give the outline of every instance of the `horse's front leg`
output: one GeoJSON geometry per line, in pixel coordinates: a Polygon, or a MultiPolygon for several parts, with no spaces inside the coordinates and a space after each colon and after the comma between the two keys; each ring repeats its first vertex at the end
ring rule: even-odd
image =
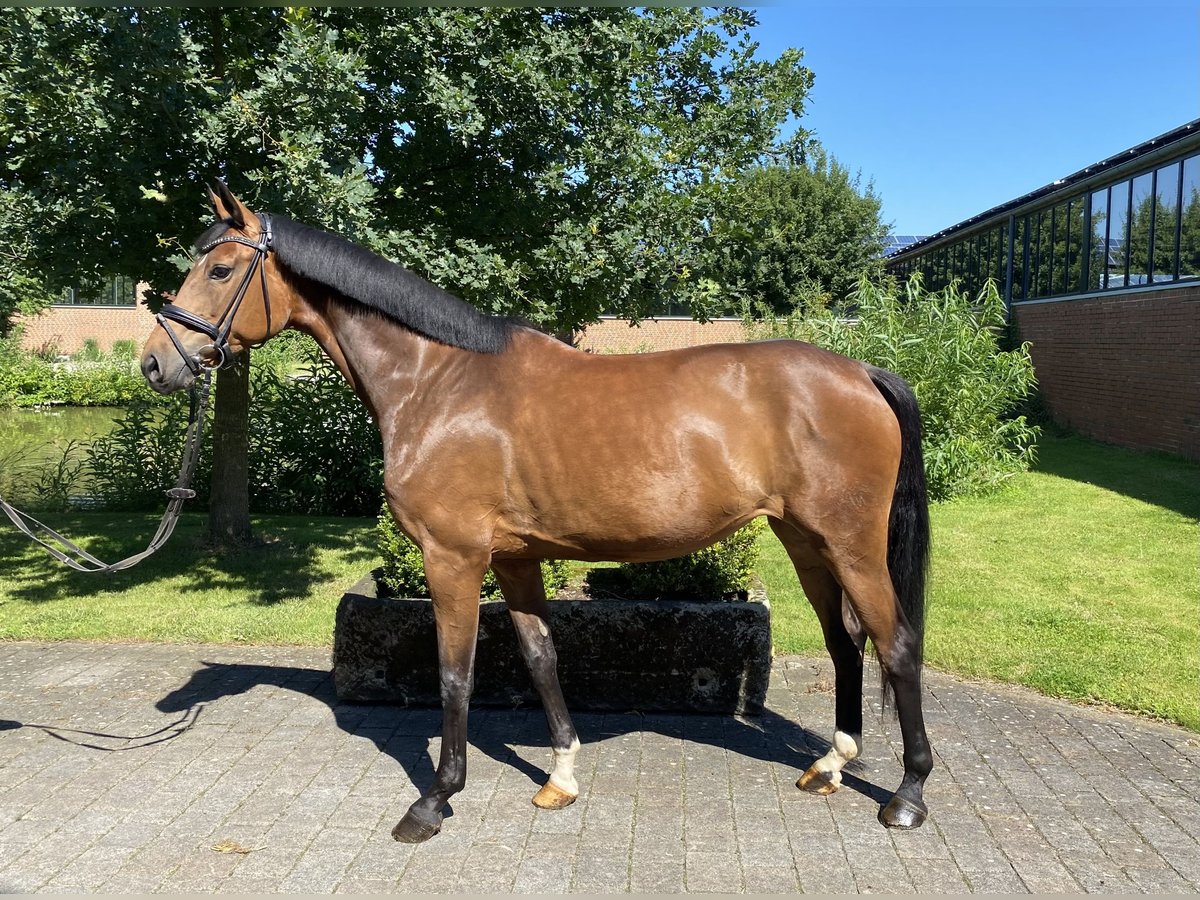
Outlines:
{"type": "Polygon", "coordinates": [[[484,554],[466,554],[427,546],[423,548],[426,577],[431,591],[437,634],[443,716],[440,758],[434,782],[430,789],[414,803],[391,833],[398,842],[415,843],[426,841],[440,830],[443,810],[452,795],[462,790],[466,782],[466,754],[468,707],[473,685],[473,669],[479,618],[480,588],[489,561],[484,554]]]}
{"type": "Polygon", "coordinates": [[[534,560],[510,560],[493,564],[493,568],[512,617],[522,654],[545,710],[554,758],[554,765],[546,783],[533,798],[533,804],[544,809],[559,809],[573,804],[580,791],[574,775],[574,763],[580,744],[562,693],[557,673],[557,656],[549,624],[549,609],[539,562],[534,560]]]}

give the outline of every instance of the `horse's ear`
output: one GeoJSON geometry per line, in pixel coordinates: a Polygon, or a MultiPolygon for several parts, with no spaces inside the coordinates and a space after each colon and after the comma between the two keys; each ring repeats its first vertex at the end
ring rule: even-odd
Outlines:
{"type": "Polygon", "coordinates": [[[218,198],[210,185],[205,187],[209,202],[215,216],[219,218],[221,217],[218,198]]]}
{"type": "Polygon", "coordinates": [[[227,219],[236,228],[244,230],[246,226],[246,210],[244,206],[233,194],[221,179],[214,179],[209,191],[209,196],[216,216],[220,219],[227,219]]]}

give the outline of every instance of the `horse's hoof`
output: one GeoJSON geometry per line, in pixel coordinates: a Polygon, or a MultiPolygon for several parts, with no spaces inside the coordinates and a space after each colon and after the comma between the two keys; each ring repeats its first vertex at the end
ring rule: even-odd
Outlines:
{"type": "Polygon", "coordinates": [[[410,809],[392,831],[393,838],[399,842],[414,844],[426,841],[438,833],[440,829],[443,816],[439,813],[430,813],[410,809]]]}
{"type": "Polygon", "coordinates": [[[805,771],[797,781],[796,786],[804,791],[820,795],[829,795],[837,791],[841,785],[841,772],[831,772],[819,771],[814,766],[805,771]]]}
{"type": "Polygon", "coordinates": [[[921,800],[913,801],[896,794],[880,811],[878,817],[880,822],[887,827],[907,829],[920,827],[926,820],[928,811],[926,806],[921,800]]]}
{"type": "Polygon", "coordinates": [[[574,803],[578,796],[569,794],[548,781],[532,799],[532,804],[539,808],[550,810],[562,809],[574,803]]]}

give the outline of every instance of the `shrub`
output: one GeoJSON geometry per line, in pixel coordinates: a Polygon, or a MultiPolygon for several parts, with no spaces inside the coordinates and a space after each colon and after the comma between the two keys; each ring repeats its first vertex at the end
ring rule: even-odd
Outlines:
{"type": "Polygon", "coordinates": [[[586,583],[593,594],[607,594],[640,599],[663,599],[718,600],[747,590],[758,556],[758,539],[766,526],[763,518],[754,520],[730,536],[706,548],[686,556],[658,562],[623,564],[615,568],[593,569],[587,575],[586,583]]]}
{"type": "Polygon", "coordinates": [[[136,359],[138,355],[138,346],[137,342],[131,339],[121,339],[113,342],[110,353],[111,357],[118,360],[127,360],[132,361],[136,359]]]}
{"type": "Polygon", "coordinates": [[[271,370],[281,376],[301,370],[322,354],[312,337],[296,330],[286,329],[278,334],[261,347],[254,349],[252,356],[253,364],[258,368],[271,370]]]}
{"type": "MultiPolygon", "coordinates": [[[[249,487],[252,512],[368,516],[375,512],[382,487],[382,454],[378,430],[361,402],[355,397],[331,363],[320,356],[309,360],[301,377],[284,378],[272,368],[253,368],[249,431],[249,487]]],[[[86,447],[94,491],[109,509],[154,509],[162,504],[163,492],[175,483],[186,431],[190,403],[186,394],[175,394],[157,403],[133,402],[108,435],[94,440],[86,447]]],[[[200,504],[207,503],[211,473],[212,436],[206,435],[192,484],[200,504]]]]}
{"type": "Polygon", "coordinates": [[[11,335],[0,341],[0,406],[30,407],[51,404],[64,404],[76,406],[124,406],[135,400],[152,401],[155,397],[138,370],[135,360],[136,345],[132,353],[123,347],[120,352],[104,354],[93,339],[68,362],[60,362],[45,354],[32,353],[22,349],[17,336],[11,335]]]}
{"type": "Polygon", "coordinates": [[[853,317],[842,316],[812,297],[784,320],[769,316],[749,328],[753,337],[782,336],[799,338],[895,372],[910,382],[921,405],[924,433],[924,456],[930,496],[934,500],[984,493],[1030,465],[1039,429],[1017,413],[1036,383],[1027,343],[1002,350],[1005,325],[1004,306],[994,283],[989,281],[974,302],[954,285],[939,292],[925,292],[918,276],[912,277],[901,291],[861,281],[853,299],[853,317]]]}
{"type": "MultiPolygon", "coordinates": [[[[189,414],[189,403],[187,395],[173,395],[162,402],[152,404],[139,400],[133,402],[108,434],[94,439],[84,447],[91,476],[91,491],[106,509],[141,510],[160,508],[165,504],[164,491],[173,486],[178,473],[189,414]]],[[[211,470],[211,440],[204,440],[192,485],[203,504],[207,499],[211,470]]]]}
{"type": "MultiPolygon", "coordinates": [[[[422,552],[397,526],[385,503],[379,516],[377,534],[379,551],[383,560],[379,580],[382,587],[393,596],[406,597],[429,597],[429,588],[425,577],[422,552]]],[[[547,596],[553,598],[568,582],[568,568],[565,562],[557,560],[542,561],[541,568],[547,596]]],[[[501,599],[500,588],[490,568],[485,575],[480,595],[485,600],[501,599]]]]}
{"type": "Polygon", "coordinates": [[[92,338],[85,339],[83,347],[72,356],[73,360],[79,362],[99,362],[104,358],[104,354],[101,350],[96,339],[92,338]]]}
{"type": "Polygon", "coordinates": [[[252,376],[249,471],[252,510],[264,512],[367,516],[375,513],[382,490],[382,449],[379,431],[363,403],[353,393],[331,362],[313,346],[297,377],[288,377],[272,366],[256,366],[252,376]]]}

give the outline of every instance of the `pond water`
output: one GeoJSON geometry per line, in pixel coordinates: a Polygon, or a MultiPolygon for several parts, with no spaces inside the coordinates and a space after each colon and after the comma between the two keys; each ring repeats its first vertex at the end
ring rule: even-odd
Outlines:
{"type": "Polygon", "coordinates": [[[0,467],[12,465],[31,466],[59,458],[69,442],[87,440],[110,432],[116,419],[123,414],[123,410],[110,408],[49,407],[44,409],[0,409],[0,467]]]}

